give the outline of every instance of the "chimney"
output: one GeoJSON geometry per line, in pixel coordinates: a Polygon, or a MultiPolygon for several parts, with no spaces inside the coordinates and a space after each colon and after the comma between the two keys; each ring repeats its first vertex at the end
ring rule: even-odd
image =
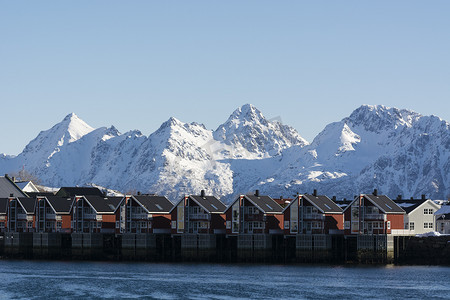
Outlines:
{"type": "Polygon", "coordinates": [[[402,195],[398,195],[397,198],[397,200],[402,200],[402,195]]]}
{"type": "Polygon", "coordinates": [[[414,200],[414,197],[410,197],[410,200],[414,200]]]}
{"type": "Polygon", "coordinates": [[[259,197],[259,190],[256,190],[254,195],[257,197],[259,197]]]}
{"type": "Polygon", "coordinates": [[[422,194],[421,197],[422,200],[426,200],[426,195],[424,194],[422,194]]]}
{"type": "Polygon", "coordinates": [[[138,190],[137,195],[141,195],[141,192],[139,191],[138,190]]]}
{"type": "Polygon", "coordinates": [[[201,190],[201,197],[205,197],[206,195],[205,190],[201,190]]]}
{"type": "Polygon", "coordinates": [[[316,198],[317,194],[317,189],[314,189],[313,193],[313,197],[314,195],[316,198]]]}
{"type": "Polygon", "coordinates": [[[336,201],[336,196],[333,196],[332,199],[335,203],[336,201]]]}
{"type": "Polygon", "coordinates": [[[14,195],[13,193],[10,193],[10,196],[11,198],[15,196],[14,195]]]}
{"type": "Polygon", "coordinates": [[[14,182],[16,182],[16,178],[14,177],[11,178],[12,182],[16,183],[14,182]]]}
{"type": "Polygon", "coordinates": [[[374,189],[373,194],[374,196],[378,196],[378,190],[376,189],[374,189]]]}

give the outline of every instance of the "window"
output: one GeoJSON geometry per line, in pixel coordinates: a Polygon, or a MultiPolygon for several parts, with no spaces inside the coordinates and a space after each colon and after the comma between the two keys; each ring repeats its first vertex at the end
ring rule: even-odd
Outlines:
{"type": "Polygon", "coordinates": [[[298,232],[298,225],[297,221],[291,221],[291,232],[298,232]]]}
{"type": "Polygon", "coordinates": [[[409,229],[409,223],[405,223],[404,225],[404,229],[407,230],[409,229]]]}
{"type": "Polygon", "coordinates": [[[141,222],[140,223],[140,228],[145,228],[143,229],[147,228],[147,223],[143,221],[141,222]]]}
{"type": "Polygon", "coordinates": [[[131,222],[131,228],[134,228],[132,229],[136,228],[136,222],[131,222]]]}
{"type": "Polygon", "coordinates": [[[56,224],[58,229],[61,229],[62,227],[62,222],[57,222],[56,224]]]}
{"type": "Polygon", "coordinates": [[[226,221],[226,229],[231,229],[231,221],[226,221]]]}
{"type": "Polygon", "coordinates": [[[46,224],[46,228],[52,228],[53,226],[53,222],[47,221],[46,224]]]}
{"type": "Polygon", "coordinates": [[[389,221],[387,221],[387,229],[390,230],[391,228],[391,222],[389,221]]]}
{"type": "Polygon", "coordinates": [[[350,229],[350,221],[345,221],[344,224],[344,229],[350,229]]]}
{"type": "Polygon", "coordinates": [[[101,228],[102,226],[102,222],[97,222],[97,228],[101,228]]]}
{"type": "Polygon", "coordinates": [[[285,229],[289,229],[290,227],[290,222],[288,221],[284,221],[284,227],[285,229]]]}
{"type": "Polygon", "coordinates": [[[115,223],[115,227],[116,229],[120,228],[120,221],[116,221],[115,223]]]}
{"type": "Polygon", "coordinates": [[[410,222],[409,224],[409,228],[412,232],[413,231],[415,230],[414,226],[415,228],[414,223],[415,222],[410,222]]]}
{"type": "Polygon", "coordinates": [[[424,210],[424,214],[433,214],[433,209],[429,209],[425,208],[424,210]]]}
{"type": "Polygon", "coordinates": [[[177,223],[176,221],[172,221],[171,224],[172,229],[176,229],[177,223]]]}
{"type": "Polygon", "coordinates": [[[431,223],[425,222],[424,225],[424,229],[433,229],[433,223],[431,223]]]}
{"type": "Polygon", "coordinates": [[[5,228],[5,223],[4,222],[0,222],[0,228],[3,228],[1,229],[5,228]]]}
{"type": "Polygon", "coordinates": [[[33,222],[27,222],[27,228],[30,228],[28,229],[33,228],[33,222]]]}

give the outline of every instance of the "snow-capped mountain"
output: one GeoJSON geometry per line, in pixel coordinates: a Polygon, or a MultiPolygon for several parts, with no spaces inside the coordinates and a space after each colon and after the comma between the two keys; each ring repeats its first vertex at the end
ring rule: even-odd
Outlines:
{"type": "Polygon", "coordinates": [[[184,123],[174,118],[164,122],[158,130],[146,137],[138,130],[121,133],[114,127],[93,129],[74,114],[69,115],[49,130],[42,132],[26,146],[23,152],[16,157],[0,155],[0,171],[4,173],[16,172],[24,166],[27,171],[37,176],[46,186],[64,186],[94,184],[125,192],[148,192],[166,195],[173,201],[187,193],[196,193],[204,189],[230,203],[236,195],[257,189],[275,197],[281,196],[288,197],[298,192],[303,193],[318,189],[320,193],[348,198],[359,193],[370,192],[374,187],[394,198],[399,194],[410,197],[422,194],[436,198],[446,198],[450,193],[450,140],[449,123],[434,116],[423,116],[412,111],[380,106],[363,105],[341,121],[329,124],[310,144],[300,136],[296,130],[289,126],[267,120],[255,106],[246,104],[233,112],[226,122],[213,131],[198,123],[184,123]]]}
{"type": "Polygon", "coordinates": [[[375,188],[392,197],[399,195],[408,196],[416,196],[423,194],[436,198],[445,199],[450,193],[450,138],[449,123],[434,116],[422,116],[412,111],[380,106],[363,105],[342,121],[329,124],[314,140],[311,144],[297,151],[284,151],[281,166],[275,174],[259,183],[260,189],[266,192],[285,189],[287,194],[310,191],[316,188],[325,194],[349,197],[361,193],[366,193],[375,188]]]}
{"type": "Polygon", "coordinates": [[[296,145],[304,146],[309,143],[299,135],[296,130],[289,126],[280,123],[276,121],[272,122],[268,121],[256,107],[250,104],[247,104],[235,110],[224,124],[220,125],[213,134],[214,138],[229,147],[222,152],[227,158],[242,158],[246,159],[255,158],[265,158],[277,155],[281,153],[283,149],[296,145]]]}

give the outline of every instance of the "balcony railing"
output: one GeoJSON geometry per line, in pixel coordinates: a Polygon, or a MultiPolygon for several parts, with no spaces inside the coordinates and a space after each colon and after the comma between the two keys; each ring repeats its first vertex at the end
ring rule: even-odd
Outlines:
{"type": "Polygon", "coordinates": [[[384,220],[384,215],[382,214],[365,214],[364,217],[364,219],[369,220],[384,220]]]}
{"type": "Polygon", "coordinates": [[[205,220],[209,220],[209,214],[205,214],[201,213],[199,214],[189,214],[189,218],[192,219],[198,219],[205,220]]]}
{"type": "Polygon", "coordinates": [[[134,213],[136,214],[132,214],[132,219],[134,219],[147,220],[152,219],[152,214],[142,213],[134,213]]]}
{"type": "Polygon", "coordinates": [[[82,216],[84,216],[84,219],[96,219],[97,214],[96,216],[96,214],[86,214],[86,213],[82,216]]]}
{"type": "Polygon", "coordinates": [[[323,220],[325,218],[324,215],[320,214],[304,214],[303,217],[304,219],[319,220],[323,220]]]}

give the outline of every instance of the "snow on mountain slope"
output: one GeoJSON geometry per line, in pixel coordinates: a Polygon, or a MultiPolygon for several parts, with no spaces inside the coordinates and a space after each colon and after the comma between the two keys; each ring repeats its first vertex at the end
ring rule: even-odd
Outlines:
{"type": "Polygon", "coordinates": [[[327,125],[311,144],[297,152],[285,151],[278,171],[269,178],[260,182],[258,187],[265,192],[270,193],[279,192],[284,189],[288,195],[297,192],[310,192],[315,188],[324,193],[346,197],[370,191],[375,188],[393,197],[397,195],[415,196],[424,193],[432,197],[446,197],[450,192],[450,159],[450,140],[449,123],[433,116],[427,117],[408,110],[402,110],[380,106],[363,105],[341,121],[327,125]]]}
{"type": "Polygon", "coordinates": [[[289,126],[276,122],[268,121],[256,107],[250,104],[246,104],[234,111],[225,123],[219,126],[213,135],[216,140],[221,142],[226,145],[231,146],[231,148],[224,149],[222,153],[226,158],[265,158],[280,154],[283,149],[296,145],[304,146],[309,143],[301,137],[296,130],[289,126]]]}
{"type": "Polygon", "coordinates": [[[85,135],[94,130],[94,129],[87,124],[76,115],[73,112],[65,117],[62,121],[48,130],[40,132],[37,137],[30,142],[19,156],[19,160],[30,168],[30,172],[40,168],[44,165],[48,166],[50,158],[60,151],[65,146],[78,140],[85,135]]]}
{"type": "Polygon", "coordinates": [[[124,192],[149,192],[168,196],[172,200],[178,200],[183,194],[196,193],[203,189],[229,203],[238,194],[250,192],[257,188],[268,195],[289,197],[298,192],[311,192],[316,189],[325,194],[349,198],[358,193],[370,192],[374,188],[392,197],[426,194],[431,197],[445,199],[450,193],[450,142],[449,123],[434,116],[423,116],[410,110],[364,105],[352,112],[350,116],[338,122],[331,123],[309,144],[291,127],[267,120],[254,106],[248,104],[239,108],[214,132],[197,123],[186,124],[172,117],[162,124],[158,130],[147,136],[136,130],[121,134],[115,127],[94,129],[72,114],[50,129],[42,132],[16,157],[0,155],[0,169],[3,173],[16,172],[24,165],[26,170],[36,175],[48,186],[77,185],[95,184],[124,192]]]}

